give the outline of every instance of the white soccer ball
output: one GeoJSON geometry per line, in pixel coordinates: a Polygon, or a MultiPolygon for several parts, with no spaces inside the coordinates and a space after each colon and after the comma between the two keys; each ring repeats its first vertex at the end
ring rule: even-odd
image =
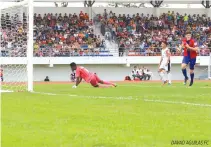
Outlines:
{"type": "Polygon", "coordinates": [[[130,63],[126,63],[126,67],[130,67],[130,63]]]}

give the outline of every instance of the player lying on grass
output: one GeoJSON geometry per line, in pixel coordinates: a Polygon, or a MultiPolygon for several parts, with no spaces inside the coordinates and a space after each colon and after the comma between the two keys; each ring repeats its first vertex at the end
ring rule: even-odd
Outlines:
{"type": "Polygon", "coordinates": [[[87,83],[89,83],[94,87],[100,87],[104,88],[109,87],[116,87],[117,85],[113,83],[106,81],[101,80],[97,75],[96,73],[92,73],[90,72],[85,68],[81,66],[77,66],[76,63],[72,62],[70,65],[70,66],[72,70],[72,71],[76,71],[76,84],[71,88],[77,88],[77,87],[81,82],[83,78],[87,83]],[[101,84],[105,84],[104,86],[102,85],[98,85],[101,84]],[[105,86],[106,85],[108,86],[105,86]]]}
{"type": "Polygon", "coordinates": [[[188,78],[186,69],[188,64],[189,64],[190,72],[190,76],[191,78],[189,86],[192,86],[193,85],[194,77],[194,69],[196,61],[197,54],[198,50],[197,44],[192,37],[191,32],[187,31],[186,34],[185,38],[186,39],[182,40],[182,44],[180,48],[177,49],[179,50],[180,52],[183,47],[184,51],[184,55],[181,67],[182,68],[182,72],[184,76],[184,84],[186,85],[187,82],[189,78],[188,78]]]}
{"type": "Polygon", "coordinates": [[[170,63],[170,52],[167,46],[167,42],[163,41],[161,44],[162,49],[161,54],[161,58],[158,68],[159,68],[158,71],[162,81],[163,81],[163,84],[166,84],[168,82],[170,86],[171,82],[171,79],[170,66],[171,68],[170,63]],[[166,78],[166,73],[167,75],[168,78],[166,78]]]}

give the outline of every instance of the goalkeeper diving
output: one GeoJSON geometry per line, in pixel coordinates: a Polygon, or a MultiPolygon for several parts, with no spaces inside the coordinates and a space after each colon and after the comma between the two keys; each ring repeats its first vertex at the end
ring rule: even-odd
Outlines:
{"type": "Polygon", "coordinates": [[[76,71],[76,84],[71,88],[77,88],[80,83],[81,83],[82,79],[83,79],[88,83],[89,83],[94,87],[103,88],[112,87],[116,87],[118,86],[114,83],[113,83],[106,81],[100,79],[97,75],[97,74],[90,72],[85,68],[81,66],[79,66],[75,63],[73,61],[70,65],[72,71],[76,71]],[[103,85],[98,85],[100,84],[105,84],[103,85]]]}

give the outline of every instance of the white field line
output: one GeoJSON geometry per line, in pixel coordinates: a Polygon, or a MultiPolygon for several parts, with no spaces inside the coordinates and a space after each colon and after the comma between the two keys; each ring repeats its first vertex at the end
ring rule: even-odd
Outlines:
{"type": "Polygon", "coordinates": [[[93,99],[111,99],[126,100],[138,100],[138,98],[130,97],[132,96],[124,97],[121,96],[117,97],[103,96],[90,96],[78,95],[64,94],[49,93],[41,92],[33,92],[31,93],[46,95],[57,95],[61,96],[76,97],[82,98],[93,99]]]}
{"type": "Polygon", "coordinates": [[[192,86],[194,87],[184,86],[186,85],[182,86],[180,86],[176,85],[178,86],[171,85],[167,85],[161,86],[163,85],[158,86],[160,85],[152,86],[143,85],[139,84],[141,85],[120,85],[120,87],[137,87],[152,88],[162,88],[166,87],[173,88],[179,88],[177,87],[182,88],[198,88],[207,89],[205,88],[210,89],[211,89],[211,86],[203,87],[196,87],[192,86]]]}
{"type": "Polygon", "coordinates": [[[192,106],[207,107],[211,107],[211,104],[204,104],[196,103],[192,103],[181,101],[169,101],[165,100],[153,99],[143,98],[141,99],[137,97],[128,96],[128,97],[121,96],[119,97],[101,96],[87,96],[79,95],[63,94],[50,93],[40,92],[32,92],[36,94],[47,95],[61,96],[76,97],[82,98],[93,99],[107,99],[124,100],[133,100],[137,101],[138,100],[142,100],[146,102],[162,103],[171,104],[189,105],[192,106]]]}
{"type": "Polygon", "coordinates": [[[207,107],[211,107],[211,105],[209,104],[205,104],[193,103],[178,101],[173,101],[159,100],[148,99],[144,99],[144,101],[149,102],[162,103],[177,104],[189,105],[196,106],[207,107]]]}

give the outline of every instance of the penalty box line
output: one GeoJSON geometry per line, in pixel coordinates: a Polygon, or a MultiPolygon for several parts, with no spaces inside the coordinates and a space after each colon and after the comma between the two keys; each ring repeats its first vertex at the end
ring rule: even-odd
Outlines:
{"type": "Polygon", "coordinates": [[[128,96],[128,97],[121,96],[117,97],[103,96],[87,96],[79,95],[63,94],[53,93],[37,92],[33,92],[31,93],[45,95],[60,96],[77,97],[81,98],[84,99],[82,98],[93,99],[106,99],[123,100],[136,100],[134,101],[143,100],[145,102],[161,103],[172,104],[188,105],[192,106],[207,107],[211,107],[211,104],[207,104],[193,103],[181,101],[173,101],[163,100],[155,99],[141,98],[141,99],[137,97],[128,96]]]}

